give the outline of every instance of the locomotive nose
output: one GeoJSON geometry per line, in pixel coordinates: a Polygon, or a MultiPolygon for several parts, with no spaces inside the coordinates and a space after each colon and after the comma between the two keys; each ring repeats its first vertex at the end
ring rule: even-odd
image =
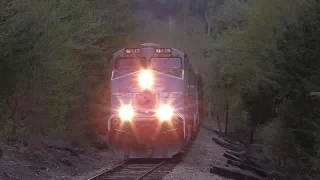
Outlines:
{"type": "Polygon", "coordinates": [[[136,131],[135,135],[137,139],[137,141],[141,144],[147,144],[151,143],[156,139],[159,134],[159,130],[158,125],[156,122],[151,123],[150,121],[149,123],[145,123],[135,124],[136,128],[139,128],[139,131],[136,131]]]}
{"type": "Polygon", "coordinates": [[[143,91],[137,94],[137,102],[138,108],[144,109],[146,110],[155,108],[156,104],[156,93],[152,92],[149,90],[143,90],[143,91]]]}

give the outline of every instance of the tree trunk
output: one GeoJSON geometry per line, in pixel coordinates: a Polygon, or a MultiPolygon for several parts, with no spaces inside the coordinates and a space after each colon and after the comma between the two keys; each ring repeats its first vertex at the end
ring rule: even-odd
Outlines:
{"type": "Polygon", "coordinates": [[[251,144],[253,144],[254,130],[255,129],[253,125],[250,129],[249,142],[251,144]]]}
{"type": "Polygon", "coordinates": [[[286,167],[287,165],[287,156],[284,156],[283,159],[283,167],[286,167]]]}
{"type": "Polygon", "coordinates": [[[216,118],[217,123],[219,132],[222,132],[221,126],[219,118],[219,115],[217,115],[216,118]]]}
{"type": "Polygon", "coordinates": [[[229,110],[228,103],[226,105],[226,115],[225,119],[226,117],[225,122],[225,133],[227,136],[228,130],[228,113],[229,115],[228,110],[229,110]]]}
{"type": "Polygon", "coordinates": [[[205,16],[207,24],[207,35],[209,38],[210,34],[211,25],[208,15],[208,14],[206,11],[205,16]]]}

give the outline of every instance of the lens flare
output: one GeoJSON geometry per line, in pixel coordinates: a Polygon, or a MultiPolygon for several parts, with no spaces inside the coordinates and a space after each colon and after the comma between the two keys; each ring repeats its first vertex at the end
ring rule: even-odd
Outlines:
{"type": "Polygon", "coordinates": [[[161,104],[158,110],[157,111],[157,117],[158,117],[160,121],[167,121],[171,120],[171,119],[173,115],[173,108],[169,105],[165,104],[161,104]]]}
{"type": "Polygon", "coordinates": [[[119,116],[121,120],[126,121],[131,121],[134,115],[134,111],[131,105],[123,105],[119,110],[119,116]]]}
{"type": "Polygon", "coordinates": [[[151,71],[149,70],[142,70],[139,76],[139,83],[141,88],[144,89],[150,89],[152,87],[153,83],[153,75],[151,71]]]}

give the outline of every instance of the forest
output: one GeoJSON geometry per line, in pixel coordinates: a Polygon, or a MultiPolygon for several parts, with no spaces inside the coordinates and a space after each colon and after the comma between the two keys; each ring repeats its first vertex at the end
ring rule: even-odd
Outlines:
{"type": "Polygon", "coordinates": [[[25,138],[33,134],[50,135],[69,140],[85,143],[96,134],[104,130],[103,124],[108,114],[108,91],[109,59],[111,54],[122,47],[149,42],[172,46],[185,52],[190,56],[191,62],[204,77],[206,98],[212,105],[210,110],[216,117],[225,113],[227,104],[233,131],[242,139],[246,139],[251,144],[256,143],[268,148],[268,152],[260,160],[274,170],[282,173],[289,179],[317,179],[320,175],[320,102],[318,96],[311,96],[311,92],[320,92],[320,3],[316,0],[157,0],[63,0],[34,1],[30,0],[2,0],[0,7],[0,142],[6,144],[23,142],[25,138]]]}

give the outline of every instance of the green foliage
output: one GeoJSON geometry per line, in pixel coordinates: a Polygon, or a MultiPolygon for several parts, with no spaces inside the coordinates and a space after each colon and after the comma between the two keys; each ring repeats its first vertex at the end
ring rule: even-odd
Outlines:
{"type": "Polygon", "coordinates": [[[320,142],[319,140],[320,120],[319,112],[315,111],[318,104],[317,100],[310,98],[309,93],[320,87],[319,81],[318,80],[320,76],[319,71],[320,65],[318,61],[320,40],[319,41],[320,15],[320,9],[316,7],[307,9],[305,11],[299,19],[297,25],[289,25],[283,33],[283,39],[279,40],[279,49],[282,55],[282,61],[279,62],[279,70],[282,76],[283,87],[283,98],[287,99],[285,101],[287,112],[285,118],[283,119],[293,137],[299,158],[297,164],[303,162],[303,167],[299,166],[293,170],[302,173],[307,171],[309,177],[316,177],[319,175],[313,168],[317,166],[317,162],[311,162],[313,158],[318,156],[317,148],[320,142]]]}
{"type": "Polygon", "coordinates": [[[245,18],[245,11],[247,7],[247,3],[240,1],[242,0],[228,0],[218,8],[217,9],[214,17],[215,25],[216,33],[220,33],[224,30],[230,27],[237,27],[241,26],[244,22],[245,18]]]}
{"type": "Polygon", "coordinates": [[[34,133],[51,134],[62,137],[79,138],[90,130],[90,122],[86,119],[88,99],[92,99],[98,90],[99,85],[87,87],[92,81],[89,77],[96,71],[93,67],[99,65],[97,80],[96,84],[105,85],[107,62],[105,57],[116,48],[124,45],[126,37],[133,27],[133,23],[127,23],[130,19],[127,13],[130,13],[127,0],[119,2],[114,0],[104,1],[96,0],[91,2],[84,0],[76,1],[72,0],[62,1],[51,0],[47,1],[36,1],[26,0],[22,1],[10,0],[0,2],[1,15],[0,32],[0,42],[1,46],[0,53],[0,87],[1,106],[4,107],[1,119],[2,135],[2,141],[8,137],[20,137],[34,133]]]}
{"type": "Polygon", "coordinates": [[[264,128],[263,135],[259,136],[264,140],[264,143],[272,146],[274,150],[272,158],[276,159],[279,157],[295,163],[288,163],[275,166],[293,176],[299,175],[299,178],[308,177],[316,177],[315,168],[319,162],[313,160],[319,156],[315,150],[319,144],[319,116],[315,110],[316,106],[308,94],[319,89],[319,62],[315,59],[319,58],[319,10],[316,6],[310,10],[308,1],[281,1],[277,0],[267,1],[249,1],[245,10],[245,18],[241,27],[229,26],[213,44],[210,52],[212,72],[210,83],[211,92],[218,97],[224,94],[225,98],[231,105],[232,118],[237,118],[237,130],[244,130],[243,125],[253,128],[264,128]],[[291,168],[295,173],[289,173],[291,168]],[[306,176],[303,172],[309,172],[306,176]]]}

